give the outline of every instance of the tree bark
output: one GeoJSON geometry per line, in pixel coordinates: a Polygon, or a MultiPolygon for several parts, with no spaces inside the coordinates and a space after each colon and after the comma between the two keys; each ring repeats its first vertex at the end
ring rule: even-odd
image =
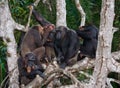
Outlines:
{"type": "Polygon", "coordinates": [[[86,15],[79,1],[80,0],[75,0],[75,3],[77,8],[81,15],[81,20],[80,27],[85,25],[86,15]]]}
{"type": "Polygon", "coordinates": [[[57,8],[56,17],[57,15],[56,20],[56,27],[61,26],[67,26],[66,19],[66,4],[65,0],[56,0],[56,10],[57,8]]]}
{"type": "Polygon", "coordinates": [[[114,0],[102,0],[102,5],[100,22],[100,26],[99,35],[98,44],[96,57],[95,66],[93,74],[93,80],[92,87],[90,88],[105,88],[106,84],[107,76],[109,72],[107,65],[107,61],[112,58],[111,53],[111,47],[113,35],[112,34],[113,23],[114,17],[114,0]]]}
{"type": "Polygon", "coordinates": [[[17,63],[17,59],[18,59],[16,51],[16,46],[17,48],[16,42],[14,36],[14,29],[17,28],[20,30],[24,28],[24,27],[14,22],[14,20],[12,19],[8,4],[8,0],[2,0],[0,3],[0,34],[7,46],[7,63],[8,67],[9,81],[9,88],[19,88],[18,75],[19,71],[18,73],[17,63]]]}

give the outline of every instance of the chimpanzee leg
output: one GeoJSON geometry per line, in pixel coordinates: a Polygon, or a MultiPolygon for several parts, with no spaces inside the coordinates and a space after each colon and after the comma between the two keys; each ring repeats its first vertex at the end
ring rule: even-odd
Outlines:
{"type": "Polygon", "coordinates": [[[34,70],[30,73],[28,77],[31,79],[35,78],[36,75],[38,75],[43,78],[45,78],[45,77],[44,73],[39,70],[40,69],[36,69],[34,70]]]}
{"type": "Polygon", "coordinates": [[[36,49],[32,52],[36,55],[37,59],[37,64],[40,65],[42,64],[40,63],[42,60],[44,56],[45,58],[45,47],[41,47],[36,49]]]}
{"type": "Polygon", "coordinates": [[[37,69],[36,74],[37,74],[43,78],[45,78],[45,74],[42,72],[38,70],[37,69]]]}
{"type": "Polygon", "coordinates": [[[67,66],[67,63],[63,62],[64,63],[60,64],[60,68],[64,68],[63,69],[67,66]]]}
{"type": "Polygon", "coordinates": [[[49,46],[45,46],[45,52],[49,62],[52,62],[54,57],[55,57],[55,53],[54,48],[49,46]]]}

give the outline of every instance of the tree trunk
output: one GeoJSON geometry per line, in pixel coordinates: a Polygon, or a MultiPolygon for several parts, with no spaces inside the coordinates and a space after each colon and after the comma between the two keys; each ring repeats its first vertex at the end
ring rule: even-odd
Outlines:
{"type": "Polygon", "coordinates": [[[94,71],[93,76],[93,81],[95,81],[91,84],[94,85],[90,88],[105,88],[106,84],[107,76],[109,72],[107,65],[108,60],[112,58],[111,53],[111,47],[113,35],[112,34],[113,23],[114,17],[114,0],[102,0],[102,6],[101,13],[100,26],[99,35],[98,44],[96,58],[94,71]]]}
{"type": "Polygon", "coordinates": [[[0,3],[0,37],[2,37],[7,46],[7,63],[8,67],[9,81],[9,88],[19,88],[18,75],[19,74],[17,64],[17,59],[18,59],[16,51],[16,46],[17,48],[16,42],[14,36],[14,30],[15,28],[19,28],[20,26],[19,24],[15,23],[13,19],[12,18],[9,8],[8,4],[8,0],[2,0],[0,3]]]}
{"type": "Polygon", "coordinates": [[[66,19],[66,4],[65,0],[56,0],[56,5],[57,3],[56,8],[57,9],[56,16],[57,14],[56,21],[56,27],[61,26],[67,26],[66,19]]]}

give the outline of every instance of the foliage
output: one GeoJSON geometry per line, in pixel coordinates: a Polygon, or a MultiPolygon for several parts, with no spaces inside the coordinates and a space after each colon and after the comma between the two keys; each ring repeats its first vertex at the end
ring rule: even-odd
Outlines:
{"type": "Polygon", "coordinates": [[[120,4],[120,0],[116,0],[115,3],[115,13],[114,26],[118,28],[119,28],[119,29],[114,35],[112,45],[112,51],[120,50],[120,11],[119,8],[120,4]]]}
{"type": "MultiPolygon", "coordinates": [[[[108,77],[111,78],[118,80],[120,79],[119,74],[114,72],[112,72],[108,74],[108,77]]],[[[111,82],[111,83],[113,87],[114,88],[120,88],[120,85],[114,82],[111,82]]]]}
{"type": "Polygon", "coordinates": [[[67,21],[67,25],[69,28],[76,29],[79,27],[80,23],[80,15],[77,9],[76,10],[76,6],[74,0],[66,0],[66,6],[67,16],[66,17],[67,21]]]}
{"type": "Polygon", "coordinates": [[[33,3],[34,0],[10,0],[9,3],[9,5],[12,16],[16,22],[20,23],[21,24],[25,25],[27,21],[29,11],[27,7],[29,5],[32,3],[33,3]]]}
{"type": "MultiPolygon", "coordinates": [[[[89,80],[84,74],[79,73],[78,76],[78,80],[82,81],[89,80]]],[[[92,75],[93,71],[93,69],[87,69],[82,72],[84,72],[90,75],[92,75]]]]}
{"type": "Polygon", "coordinates": [[[62,85],[67,85],[65,84],[70,85],[72,83],[71,79],[67,77],[62,77],[64,78],[60,78],[60,83],[61,81],[62,85]]]}
{"type": "MultiPolygon", "coordinates": [[[[45,18],[46,19],[52,23],[55,24],[56,22],[56,0],[47,0],[49,1],[45,3],[44,4],[41,0],[36,9],[36,10],[44,16],[45,18]],[[51,6],[51,11],[50,9],[51,6]]],[[[33,17],[33,19],[34,19],[34,18],[33,17]]]]}
{"type": "Polygon", "coordinates": [[[2,40],[0,38],[0,84],[6,75],[7,70],[5,66],[6,64],[6,46],[2,40]]]}

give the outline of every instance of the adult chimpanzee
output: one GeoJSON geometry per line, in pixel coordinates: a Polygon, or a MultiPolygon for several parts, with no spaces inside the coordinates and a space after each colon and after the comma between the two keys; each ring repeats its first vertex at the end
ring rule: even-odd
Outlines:
{"type": "MultiPolygon", "coordinates": [[[[49,34],[49,32],[53,30],[54,28],[55,30],[55,28],[54,24],[53,24],[48,21],[39,13],[34,9],[34,5],[33,4],[29,6],[30,11],[32,8],[32,13],[33,15],[37,21],[37,23],[38,21],[40,25],[45,29],[46,29],[46,33],[45,38],[46,36],[46,39],[49,34]]],[[[54,49],[53,48],[53,44],[51,43],[54,43],[48,40],[46,40],[45,44],[44,44],[46,52],[45,51],[46,54],[49,59],[49,60],[53,57],[55,57],[54,49]]]]}
{"type": "MultiPolygon", "coordinates": [[[[29,30],[25,35],[21,45],[21,57],[25,60],[26,59],[25,56],[29,53],[33,53],[34,53],[37,58],[38,63],[39,63],[38,65],[42,64],[40,63],[39,62],[42,60],[43,62],[43,58],[45,58],[46,56],[47,60],[47,61],[51,61],[47,59],[52,59],[48,56],[51,56],[51,53],[48,52],[45,46],[42,46],[45,44],[47,36],[46,35],[47,33],[45,27],[43,30],[43,27],[39,26],[35,26],[30,29],[29,30]]],[[[33,54],[31,56],[31,58],[35,56],[32,56],[33,54]]],[[[46,62],[45,60],[44,62],[46,62]]]]}
{"type": "Polygon", "coordinates": [[[45,42],[46,44],[48,33],[50,32],[48,30],[40,26],[33,26],[32,28],[28,30],[28,31],[25,35],[22,42],[21,47],[21,51],[20,49],[22,58],[24,58],[27,53],[32,52],[36,49],[42,46],[44,46],[45,42]]]}
{"type": "Polygon", "coordinates": [[[69,60],[76,55],[79,49],[79,39],[75,31],[71,30],[70,31],[67,27],[61,26],[60,26],[56,28],[56,30],[51,31],[49,34],[48,38],[54,41],[54,46],[55,50],[58,60],[60,63],[62,68],[63,68],[67,65],[69,65],[69,60]]]}
{"type": "Polygon", "coordinates": [[[93,25],[87,25],[89,26],[85,26],[81,27],[78,31],[77,29],[76,31],[79,37],[81,37],[83,39],[83,43],[80,47],[80,52],[81,50],[78,60],[79,60],[85,57],[86,56],[91,58],[95,58],[97,45],[98,39],[98,29],[93,25]]]}
{"type": "Polygon", "coordinates": [[[32,28],[28,30],[28,31],[25,35],[22,42],[20,52],[21,50],[21,54],[22,58],[24,58],[26,54],[33,51],[37,48],[43,46],[44,42],[45,43],[44,37],[43,34],[44,36],[44,31],[42,27],[40,26],[33,26],[32,28]]]}
{"type": "MultiPolygon", "coordinates": [[[[54,29],[55,26],[49,22],[43,17],[42,18],[41,14],[39,14],[34,10],[34,7],[35,6],[31,5],[28,7],[31,9],[33,9],[32,12],[32,13],[37,21],[42,25],[40,26],[35,26],[28,30],[29,31],[25,34],[24,39],[21,39],[20,42],[22,40],[22,44],[18,44],[21,45],[21,51],[20,51],[23,58],[27,52],[30,52],[37,48],[42,46],[46,43],[47,39],[47,37],[50,31],[54,29]]],[[[47,52],[49,49],[48,47],[45,48],[47,52]]]]}
{"type": "MultiPolygon", "coordinates": [[[[54,24],[53,24],[48,21],[40,14],[34,9],[34,4],[32,4],[28,6],[31,11],[32,9],[32,13],[35,18],[37,21],[38,23],[39,21],[39,23],[43,28],[47,29],[47,31],[53,30],[55,28],[54,24]]],[[[26,33],[24,32],[22,32],[21,35],[21,37],[18,44],[19,44],[19,46],[21,45],[23,38],[26,33]]],[[[20,47],[18,47],[18,48],[19,48],[20,47]]]]}

